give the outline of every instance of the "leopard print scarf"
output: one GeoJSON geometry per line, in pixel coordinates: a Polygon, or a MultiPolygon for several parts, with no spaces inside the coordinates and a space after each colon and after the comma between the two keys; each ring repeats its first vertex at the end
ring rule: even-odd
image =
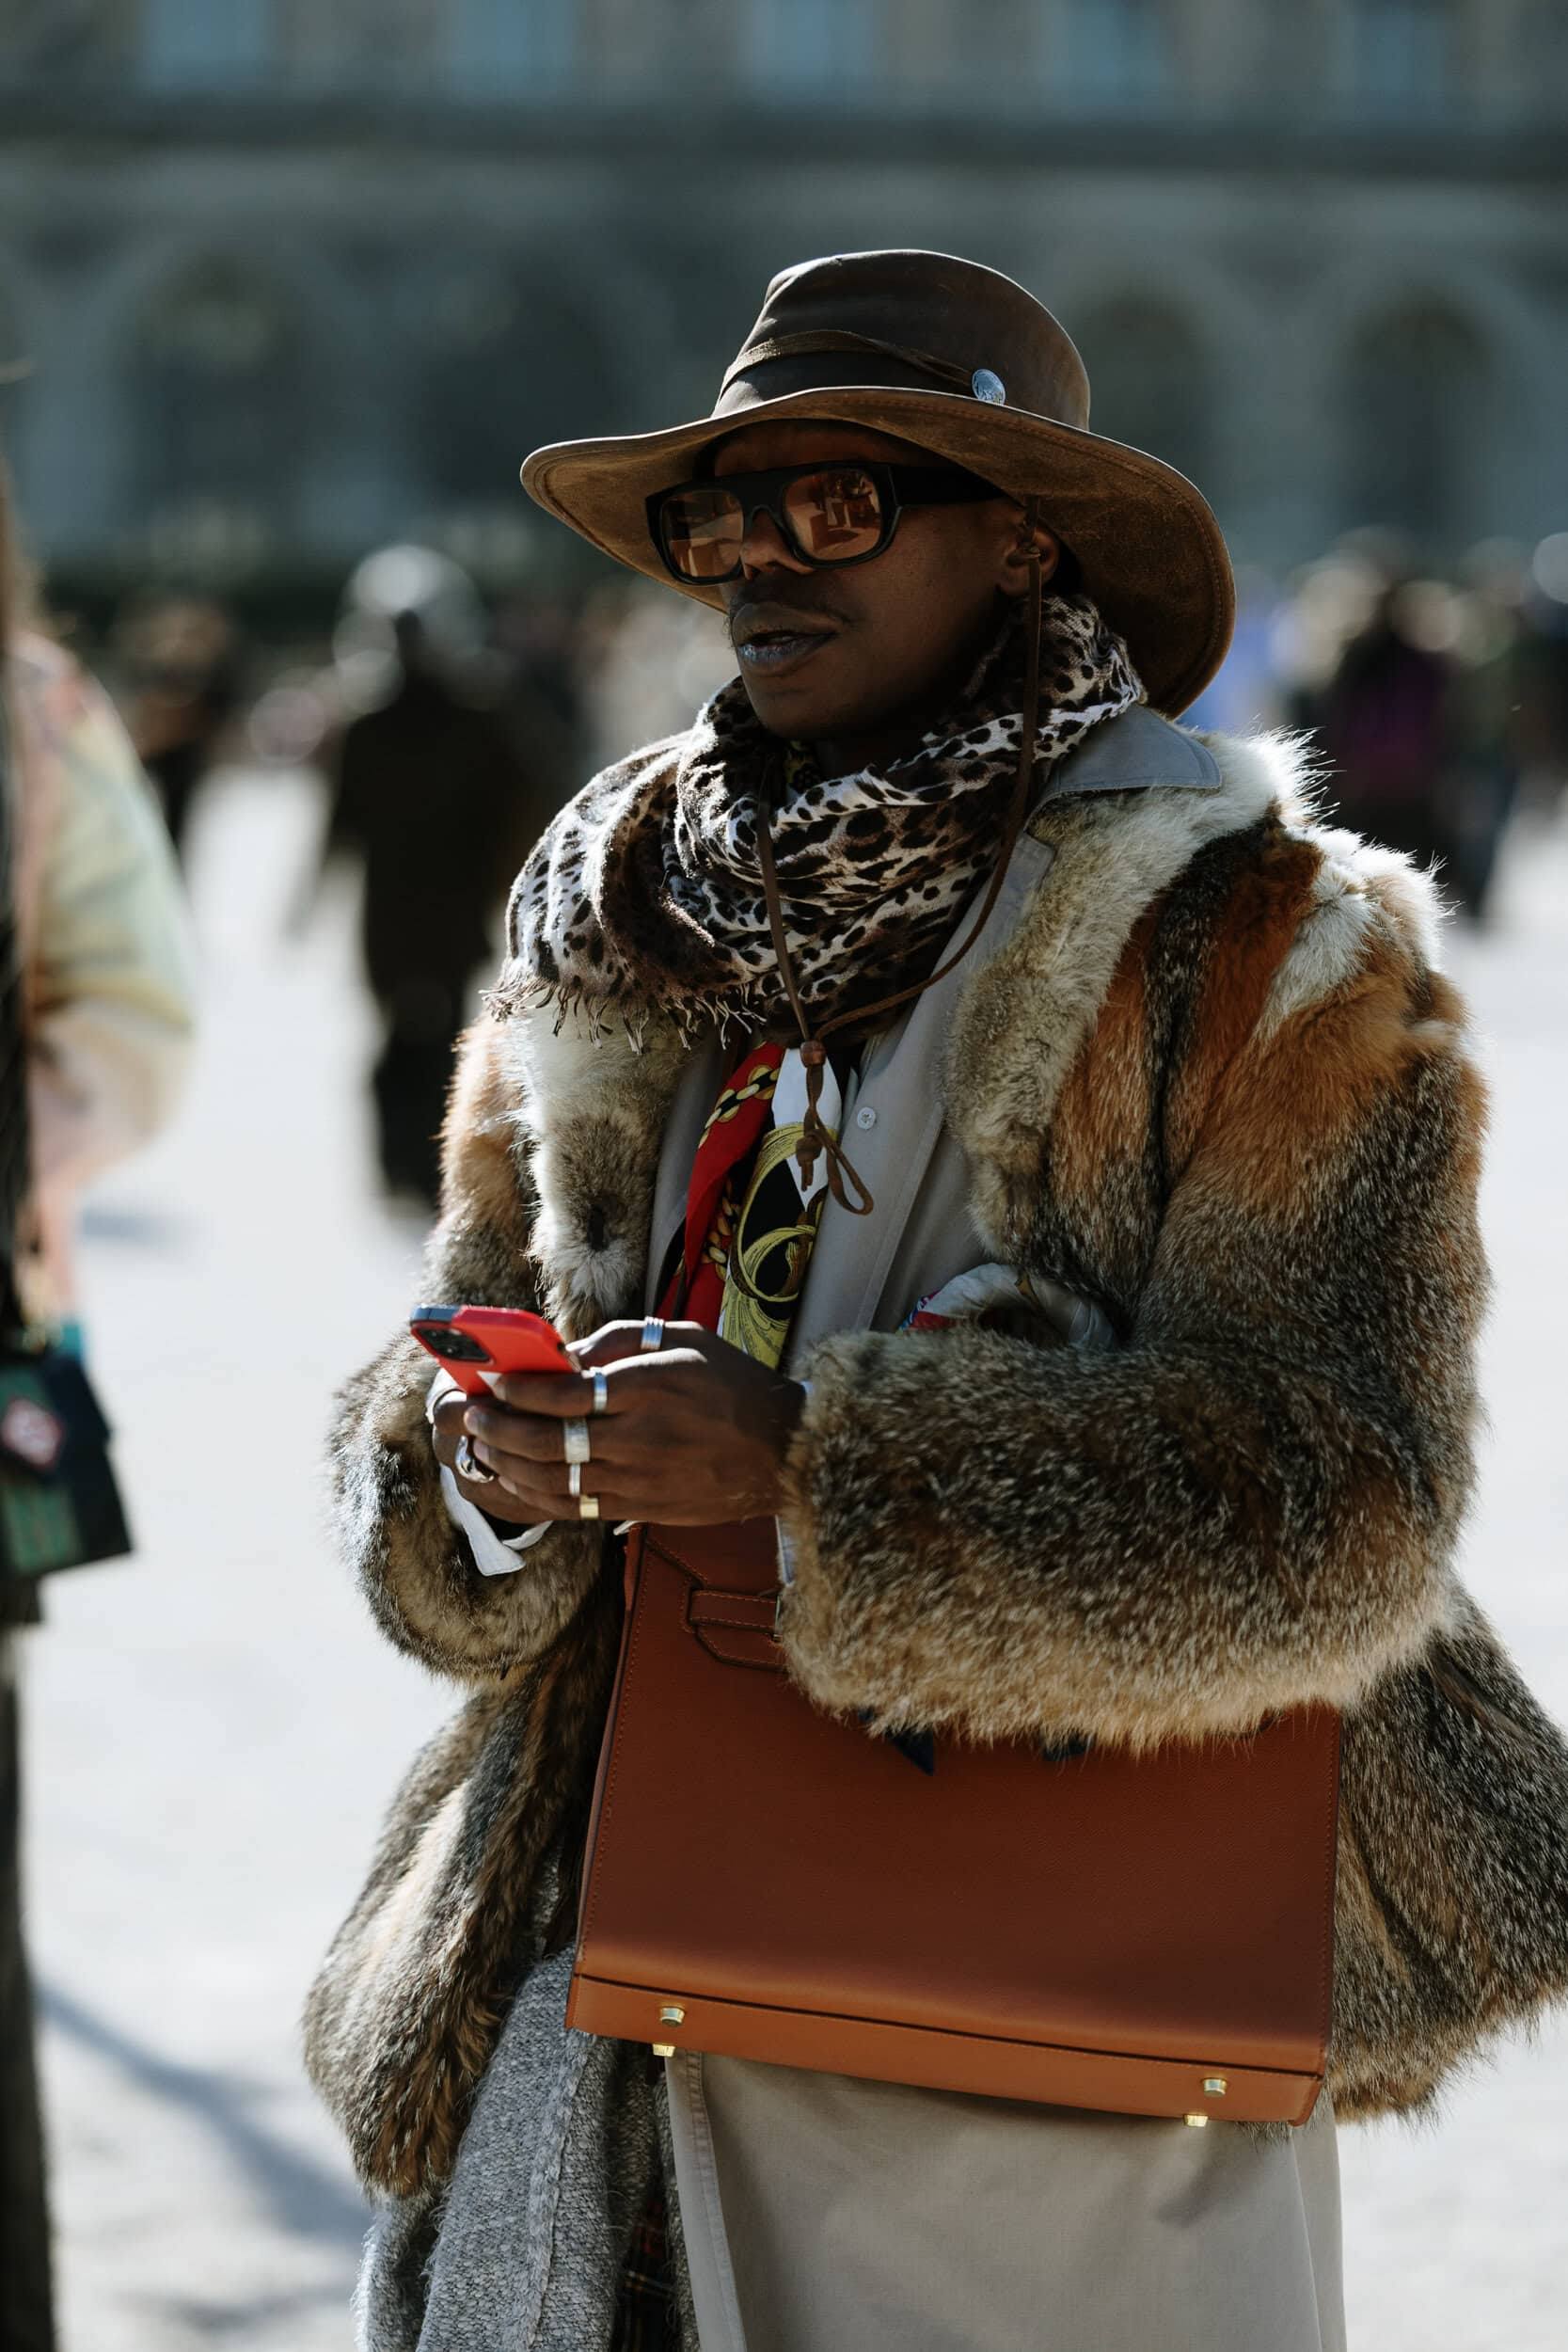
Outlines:
{"type": "MultiPolygon", "coordinates": [[[[651,1017],[672,1016],[688,1034],[709,1022],[752,1029],[789,1022],[760,880],[755,834],[765,798],[773,796],[772,835],[790,953],[804,1003],[818,1015],[868,1004],[925,976],[994,857],[1015,780],[1025,660],[1023,607],[1014,607],[955,710],[908,758],[829,779],[798,746],[785,754],[756,720],[738,677],[705,705],[691,730],[605,771],[562,809],[532,852],[515,887],[509,919],[511,957],[496,1001],[500,1011],[553,1001],[562,1020],[580,1013],[595,1036],[613,1015],[638,1039],[651,1017]]],[[[1145,697],[1124,644],[1085,596],[1047,596],[1044,603],[1037,772],[1055,765],[1095,727],[1145,697]]]]}

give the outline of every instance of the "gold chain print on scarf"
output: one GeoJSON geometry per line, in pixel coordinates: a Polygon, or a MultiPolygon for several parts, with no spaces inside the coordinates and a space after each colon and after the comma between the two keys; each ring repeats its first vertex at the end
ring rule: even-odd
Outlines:
{"type": "MultiPolygon", "coordinates": [[[[776,1369],[782,1361],[828,1195],[825,1181],[814,1182],[809,1196],[802,1197],[796,1153],[801,1138],[802,1118],[788,1115],[805,1108],[805,1073],[797,1049],[784,1055],[773,1099],[774,1123],[764,1132],[738,1214],[725,1219],[726,1199],[715,1229],[730,1224],[719,1327],[721,1336],[752,1358],[776,1369]]],[[[830,1071],[820,1107],[824,1123],[836,1135],[843,1104],[830,1071]]]]}

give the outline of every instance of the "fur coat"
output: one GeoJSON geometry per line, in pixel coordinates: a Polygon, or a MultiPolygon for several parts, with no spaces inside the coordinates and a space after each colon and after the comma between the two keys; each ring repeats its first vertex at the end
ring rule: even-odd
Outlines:
{"type": "MultiPolygon", "coordinates": [[[[1453,1562],[1473,1479],[1474,1350],[1488,1287],[1474,1208],[1485,1108],[1460,1000],[1436,966],[1432,887],[1403,861],[1314,822],[1291,745],[1212,739],[1221,786],[1048,799],[1032,826],[1054,860],[1000,951],[967,977],[949,1041],[944,1099],[989,1254],[1098,1301],[1123,1343],[1090,1356],[984,1330],[845,1334],[819,1347],[787,1477],[797,1574],[782,1624],[790,1671],[821,1706],[974,1734],[1148,1741],[1252,1726],[1271,1709],[1320,1698],[1345,1711],[1331,2093],[1341,2119],[1419,2107],[1480,2041],[1568,1990],[1568,1754],[1457,1581],[1453,1562]]],[[[370,1877],[309,1997],[308,2061],[370,2185],[406,2196],[444,2181],[508,2008],[529,1968],[570,1937],[569,1913],[540,1924],[533,1890],[580,1842],[618,1638],[621,1587],[599,1530],[562,1525],[508,1579],[480,1578],[445,1514],[423,1414],[429,1359],[402,1337],[343,1391],[333,1447],[340,1531],[382,1629],[467,1693],[400,1791],[370,1877]]],[[[464,1047],[446,1137],[445,1207],[428,1262],[427,1295],[543,1308],[573,1335],[641,1310],[659,1137],[686,1050],[673,1033],[593,1045],[537,1012],[479,1023],[464,1047]]]]}

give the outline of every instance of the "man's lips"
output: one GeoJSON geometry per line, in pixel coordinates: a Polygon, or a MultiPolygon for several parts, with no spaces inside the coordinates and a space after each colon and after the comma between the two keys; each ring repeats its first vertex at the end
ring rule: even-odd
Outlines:
{"type": "Polygon", "coordinates": [[[811,657],[827,642],[831,632],[793,633],[762,633],[736,647],[741,662],[753,669],[774,674],[795,666],[811,657]]]}
{"type": "Polygon", "coordinates": [[[732,637],[737,656],[751,669],[777,673],[802,661],[838,632],[830,625],[805,626],[793,616],[766,619],[756,615],[733,627],[732,637]]]}

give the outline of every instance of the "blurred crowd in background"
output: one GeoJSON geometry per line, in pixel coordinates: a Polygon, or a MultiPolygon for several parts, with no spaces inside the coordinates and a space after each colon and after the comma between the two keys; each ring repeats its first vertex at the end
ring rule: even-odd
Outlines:
{"type": "MultiPolygon", "coordinates": [[[[734,668],[713,614],[641,583],[611,582],[569,596],[488,596],[450,555],[408,542],[371,551],[347,580],[333,630],[283,643],[199,584],[152,580],[108,616],[103,630],[69,629],[71,644],[112,687],[179,850],[205,776],[220,764],[314,769],[324,780],[321,865],[355,860],[362,869],[362,967],[385,1030],[371,1079],[383,1176],[388,1192],[428,1203],[436,1184],[435,1138],[455,1037],[494,968],[499,914],[515,868],[554,811],[597,766],[681,727],[734,668]]],[[[1282,580],[1243,569],[1236,640],[1225,670],[1186,720],[1198,727],[1307,729],[1320,749],[1325,799],[1343,823],[1438,867],[1450,907],[1482,922],[1499,853],[1516,813],[1557,806],[1568,789],[1568,532],[1551,532],[1534,545],[1483,540],[1447,571],[1422,567],[1395,532],[1369,525],[1282,580]]],[[[320,874],[303,874],[290,921],[308,920],[320,874]]]]}

